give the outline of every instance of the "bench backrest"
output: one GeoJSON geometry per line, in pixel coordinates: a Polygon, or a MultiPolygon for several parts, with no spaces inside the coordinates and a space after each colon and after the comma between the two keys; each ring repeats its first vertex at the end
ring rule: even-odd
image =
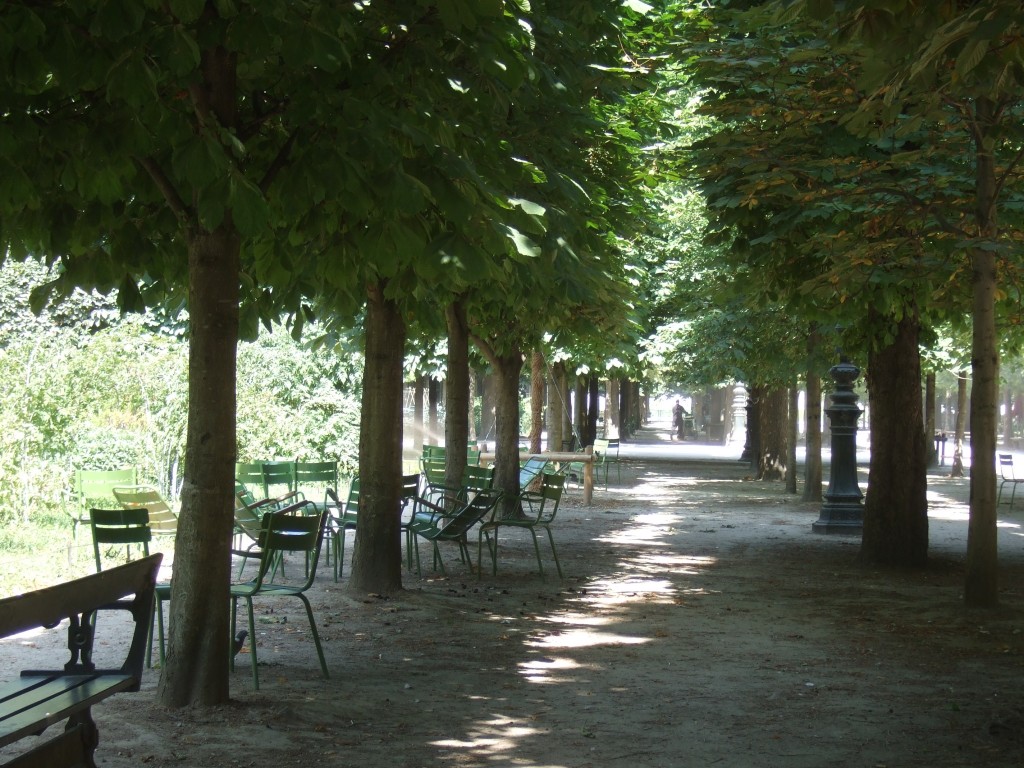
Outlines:
{"type": "Polygon", "coordinates": [[[78,633],[77,637],[69,639],[72,657],[65,667],[66,672],[95,672],[91,659],[92,639],[92,614],[101,609],[129,610],[135,622],[135,631],[129,651],[121,670],[141,678],[153,608],[154,591],[162,555],[154,555],[86,577],[0,600],[0,638],[41,627],[52,628],[67,618],[71,620],[70,633],[78,633]]]}

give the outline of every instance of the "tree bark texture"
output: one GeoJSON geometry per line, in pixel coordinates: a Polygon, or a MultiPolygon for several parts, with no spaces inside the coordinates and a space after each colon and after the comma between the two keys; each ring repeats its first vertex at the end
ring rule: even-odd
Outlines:
{"type": "Polygon", "coordinates": [[[239,239],[227,225],[212,233],[195,233],[189,241],[190,286],[189,291],[189,395],[184,480],[176,539],[166,663],[160,678],[158,697],[162,705],[175,708],[193,705],[216,706],[228,702],[230,548],[233,528],[234,465],[236,454],[236,355],[239,315],[239,239]]]}
{"type": "Polygon", "coordinates": [[[564,388],[559,373],[562,369],[561,363],[557,363],[549,367],[548,384],[548,433],[547,447],[548,451],[556,452],[562,450],[564,413],[564,405],[562,395],[564,388]]]}
{"type": "Polygon", "coordinates": [[[495,428],[496,395],[496,377],[493,370],[488,372],[482,377],[481,398],[481,435],[483,440],[493,443],[496,441],[495,428]]]}
{"type": "Polygon", "coordinates": [[[627,378],[620,379],[619,392],[619,434],[621,438],[629,438],[635,433],[630,422],[630,417],[633,395],[632,381],[627,378]]]}
{"type": "Polygon", "coordinates": [[[520,411],[519,382],[524,360],[522,353],[516,349],[504,354],[496,355],[493,361],[497,386],[496,409],[496,427],[495,469],[493,486],[505,492],[506,496],[503,502],[505,516],[515,512],[515,499],[519,494],[519,453],[520,411]]]}
{"type": "Polygon", "coordinates": [[[445,444],[447,448],[445,455],[445,485],[454,488],[460,487],[465,475],[469,435],[470,383],[469,348],[470,338],[465,306],[461,301],[455,301],[446,308],[446,316],[448,343],[447,373],[445,392],[445,444]]]}
{"type": "Polygon", "coordinates": [[[607,381],[606,396],[606,414],[605,418],[606,432],[606,437],[616,438],[620,438],[619,397],[619,378],[611,378],[607,381]]]}
{"type": "Polygon", "coordinates": [[[414,385],[413,430],[413,444],[417,451],[421,449],[421,445],[425,443],[424,423],[425,407],[425,392],[427,384],[427,378],[424,374],[416,377],[414,385]]]}
{"type": "MultiPolygon", "coordinates": [[[[998,283],[995,251],[977,247],[971,254],[972,286],[972,383],[970,405],[972,458],[971,463],[971,485],[964,599],[967,605],[973,607],[990,607],[998,604],[998,561],[996,515],[996,425],[998,410],[998,379],[999,357],[995,310],[995,300],[998,283]]],[[[975,101],[976,205],[976,216],[979,236],[995,243],[997,237],[995,160],[989,142],[988,129],[994,118],[994,104],[983,96],[975,101]]]]}
{"type": "Polygon", "coordinates": [[[441,382],[431,376],[427,382],[427,401],[428,415],[427,438],[426,442],[431,445],[438,445],[442,431],[439,418],[439,411],[441,382]]]}
{"type": "Polygon", "coordinates": [[[402,404],[405,325],[397,306],[384,296],[385,283],[375,283],[368,286],[365,326],[365,359],[362,387],[359,456],[360,503],[349,591],[358,594],[373,593],[387,595],[401,590],[400,483],[402,467],[402,404]]]}
{"type": "Polygon", "coordinates": [[[820,375],[808,371],[806,381],[805,446],[805,479],[802,500],[809,502],[822,502],[823,469],[822,464],[822,389],[820,375]]]}
{"type": "Polygon", "coordinates": [[[796,457],[798,437],[799,417],[799,388],[794,380],[793,386],[789,388],[788,393],[787,447],[786,476],[786,492],[793,494],[797,494],[797,462],[796,457]]]}
{"type": "Polygon", "coordinates": [[[957,372],[957,410],[954,437],[953,456],[950,477],[965,477],[963,458],[963,446],[965,434],[967,413],[969,409],[967,379],[966,372],[957,372]]]}
{"type": "MultiPolygon", "coordinates": [[[[234,463],[236,456],[236,361],[239,326],[240,240],[229,211],[218,228],[208,232],[192,222],[184,233],[188,251],[189,283],[189,399],[182,503],[175,543],[175,558],[166,661],[158,686],[158,700],[166,707],[217,706],[228,702],[230,548],[233,528],[234,463]]],[[[211,110],[225,130],[233,130],[237,122],[236,56],[222,47],[214,47],[201,52],[201,80],[193,87],[192,98],[197,110],[211,110]]]]}
{"type": "Polygon", "coordinates": [[[873,564],[916,567],[927,563],[928,529],[926,487],[927,459],[923,423],[918,318],[908,314],[897,326],[895,336],[890,345],[870,353],[867,374],[871,428],[871,453],[868,485],[864,506],[864,521],[860,560],[873,564]]]}
{"type": "Polygon", "coordinates": [[[597,437],[597,433],[599,409],[599,379],[595,374],[591,373],[587,379],[587,405],[586,416],[587,438],[586,444],[592,445],[597,437]]]}
{"type": "Polygon", "coordinates": [[[542,351],[538,348],[531,353],[531,426],[529,438],[529,446],[532,453],[541,453],[541,443],[544,424],[545,365],[542,351]]]}
{"type": "MultiPolygon", "coordinates": [[[[745,429],[745,440],[741,460],[746,460],[750,465],[752,475],[759,478],[761,443],[760,433],[761,425],[760,413],[761,403],[768,391],[767,387],[763,385],[752,385],[747,388],[747,398],[744,407],[746,412],[745,429]]],[[[732,428],[733,422],[730,416],[730,409],[731,399],[726,393],[726,421],[724,428],[727,432],[732,428]]]]}
{"type": "Polygon", "coordinates": [[[789,420],[787,388],[774,387],[766,390],[760,399],[758,409],[759,437],[759,451],[755,454],[757,465],[757,480],[782,480],[785,476],[788,453],[787,438],[789,420]]]}
{"type": "Polygon", "coordinates": [[[934,371],[929,371],[925,377],[924,413],[927,461],[927,466],[932,467],[938,465],[938,451],[935,439],[936,431],[936,375],[934,371]]]}

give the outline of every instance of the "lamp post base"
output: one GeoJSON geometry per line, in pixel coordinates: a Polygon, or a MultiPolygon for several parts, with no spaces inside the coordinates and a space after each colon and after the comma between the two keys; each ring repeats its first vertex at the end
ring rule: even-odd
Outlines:
{"type": "Polygon", "coordinates": [[[861,535],[863,527],[863,508],[859,501],[855,502],[833,504],[827,503],[822,506],[819,518],[812,526],[812,531],[816,533],[850,535],[861,535]]]}

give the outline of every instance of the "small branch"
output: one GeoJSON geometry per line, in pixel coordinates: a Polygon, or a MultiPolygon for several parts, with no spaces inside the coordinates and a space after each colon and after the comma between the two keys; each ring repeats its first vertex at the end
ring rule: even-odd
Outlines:
{"type": "Polygon", "coordinates": [[[490,343],[485,339],[470,331],[469,337],[488,361],[497,368],[499,363],[497,354],[490,343]]]}
{"type": "Polygon", "coordinates": [[[289,153],[297,138],[298,131],[294,131],[282,146],[273,160],[259,183],[259,188],[265,197],[269,188],[280,171],[284,168],[287,163],[289,153]]]}
{"type": "Polygon", "coordinates": [[[190,207],[184,201],[171,181],[164,172],[162,167],[150,157],[135,158],[139,166],[145,170],[154,182],[177,219],[184,224],[190,223],[193,217],[190,207]]]}

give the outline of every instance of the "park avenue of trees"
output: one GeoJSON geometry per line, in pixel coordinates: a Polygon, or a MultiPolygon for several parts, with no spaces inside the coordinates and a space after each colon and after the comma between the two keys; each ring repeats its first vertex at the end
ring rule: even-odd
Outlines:
{"type": "MultiPolygon", "coordinates": [[[[446,378],[446,442],[467,441],[471,366],[487,365],[495,383],[496,483],[510,492],[518,484],[519,389],[526,362],[568,385],[614,380],[625,433],[639,383],[668,391],[744,381],[757,404],[759,475],[782,475],[791,466],[787,394],[802,380],[814,399],[838,346],[866,370],[873,451],[861,557],[872,563],[917,566],[927,559],[927,402],[921,385],[942,369],[970,373],[971,495],[966,601],[980,607],[997,603],[995,453],[1000,406],[1000,356],[1017,352],[1024,46],[1020,5],[996,0],[957,4],[811,1],[691,3],[680,0],[420,0],[414,3],[322,3],[311,0],[108,0],[99,3],[10,1],[0,8],[0,231],[8,259],[52,264],[54,278],[33,291],[33,307],[55,306],[81,288],[115,296],[122,312],[153,308],[188,321],[188,413],[168,655],[158,695],[168,707],[227,701],[229,545],[231,540],[238,342],[278,322],[324,349],[339,349],[358,328],[363,353],[358,466],[363,498],[350,590],[388,593],[402,588],[397,506],[406,359],[446,378]]],[[[820,488],[820,452],[811,418],[806,488],[820,488]]],[[[461,477],[459,452],[449,452],[448,476],[461,477]]]]}

